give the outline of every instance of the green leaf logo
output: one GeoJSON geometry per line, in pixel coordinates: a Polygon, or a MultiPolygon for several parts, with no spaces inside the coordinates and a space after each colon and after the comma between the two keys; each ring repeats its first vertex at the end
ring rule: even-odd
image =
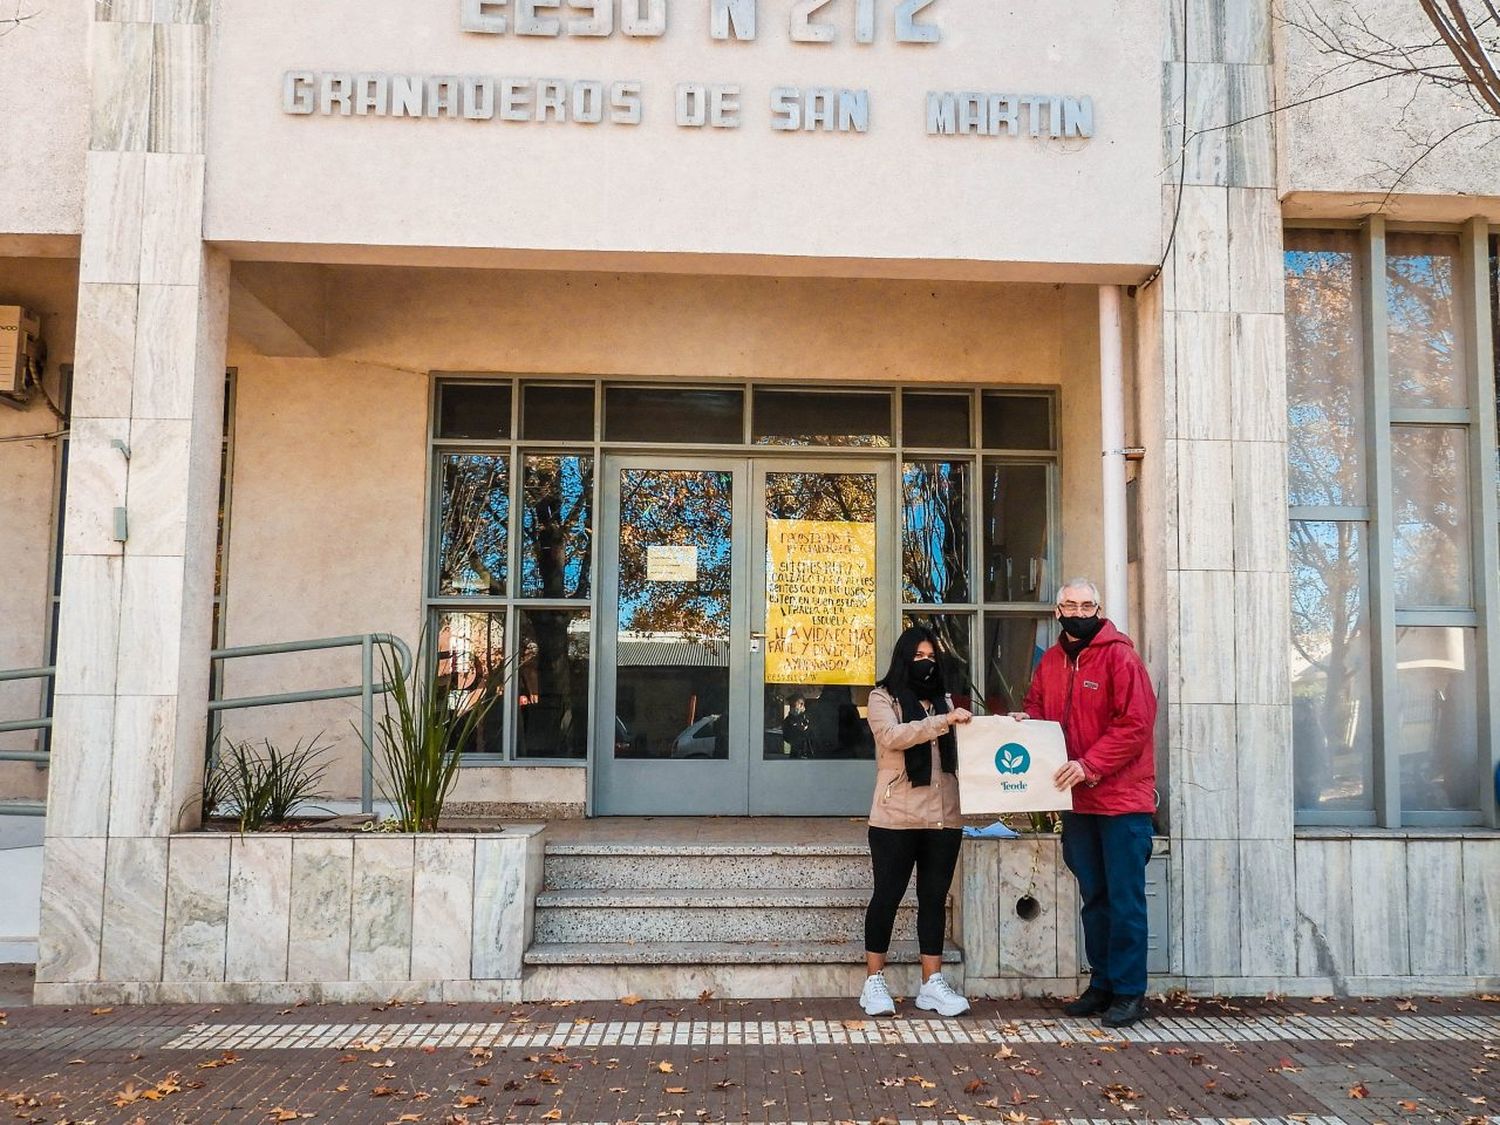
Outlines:
{"type": "Polygon", "coordinates": [[[998,749],[995,756],[995,767],[1000,774],[1022,774],[1028,771],[1030,764],[1030,758],[1029,751],[1022,745],[1015,743],[1007,743],[998,749]]]}

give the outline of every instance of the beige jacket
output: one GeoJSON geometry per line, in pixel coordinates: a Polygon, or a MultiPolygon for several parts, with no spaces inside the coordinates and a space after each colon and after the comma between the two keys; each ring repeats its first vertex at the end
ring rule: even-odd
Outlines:
{"type": "Polygon", "coordinates": [[[902,721],[899,705],[884,687],[876,687],[868,699],[868,722],[875,741],[877,762],[876,784],[869,821],[870,826],[893,829],[956,828],[960,826],[957,776],[942,771],[936,739],[948,728],[943,716],[932,715],[906,722],[902,721]],[[931,784],[923,787],[912,787],[905,774],[905,750],[927,741],[932,757],[931,784]]]}

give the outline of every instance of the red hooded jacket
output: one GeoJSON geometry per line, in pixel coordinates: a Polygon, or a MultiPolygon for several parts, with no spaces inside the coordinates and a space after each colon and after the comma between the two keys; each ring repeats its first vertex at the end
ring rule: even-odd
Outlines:
{"type": "Polygon", "coordinates": [[[1106,620],[1092,641],[1079,654],[1076,665],[1060,645],[1054,645],[1041,657],[1022,709],[1032,718],[1059,722],[1063,728],[1069,758],[1082,763],[1087,779],[1072,789],[1074,812],[1112,815],[1155,811],[1154,728],[1158,703],[1146,669],[1130,640],[1106,620]]]}

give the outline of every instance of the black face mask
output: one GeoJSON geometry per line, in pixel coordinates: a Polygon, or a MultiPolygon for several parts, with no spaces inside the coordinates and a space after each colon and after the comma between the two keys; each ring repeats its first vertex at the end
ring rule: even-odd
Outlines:
{"type": "Polygon", "coordinates": [[[936,674],[936,662],[929,659],[920,658],[912,661],[909,666],[909,677],[912,682],[918,684],[931,683],[936,674]]]}
{"type": "Polygon", "coordinates": [[[1103,620],[1097,613],[1087,617],[1062,615],[1059,620],[1062,631],[1068,636],[1077,640],[1090,641],[1099,631],[1103,624],[1103,620]]]}

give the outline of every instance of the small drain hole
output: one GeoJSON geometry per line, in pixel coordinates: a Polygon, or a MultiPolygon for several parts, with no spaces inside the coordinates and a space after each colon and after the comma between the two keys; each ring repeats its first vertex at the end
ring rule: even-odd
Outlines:
{"type": "Polygon", "coordinates": [[[1029,921],[1035,920],[1041,914],[1041,906],[1033,896],[1027,894],[1018,899],[1015,906],[1015,912],[1022,920],[1029,921]]]}

